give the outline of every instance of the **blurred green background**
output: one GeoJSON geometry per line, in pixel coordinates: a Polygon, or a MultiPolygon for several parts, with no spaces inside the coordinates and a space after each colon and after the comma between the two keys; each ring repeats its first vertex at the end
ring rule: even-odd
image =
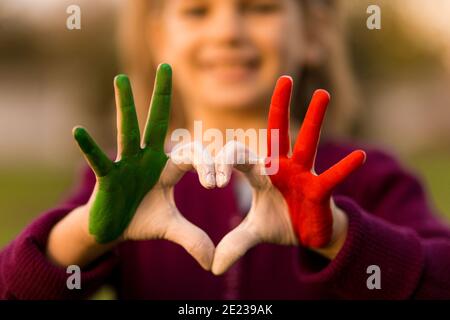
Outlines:
{"type": "MultiPolygon", "coordinates": [[[[30,0],[1,0],[0,5],[0,153],[0,249],[13,239],[32,219],[45,210],[53,207],[71,191],[78,180],[77,176],[84,161],[72,140],[71,127],[81,123],[86,126],[100,144],[106,148],[114,146],[115,133],[112,80],[114,75],[122,71],[118,64],[116,43],[117,11],[121,1],[76,1],[82,8],[82,31],[68,31],[65,26],[66,8],[73,2],[66,0],[57,1],[43,0],[38,4],[30,0]]],[[[340,2],[343,8],[350,59],[364,103],[358,139],[385,149],[399,157],[403,163],[419,176],[427,188],[430,200],[436,211],[444,220],[450,221],[450,21],[450,1],[446,0],[383,0],[377,1],[345,0],[340,2]],[[373,31],[366,29],[367,9],[369,4],[378,4],[382,11],[382,29],[373,31]]],[[[105,290],[94,298],[112,298],[111,291],[105,290]]]]}

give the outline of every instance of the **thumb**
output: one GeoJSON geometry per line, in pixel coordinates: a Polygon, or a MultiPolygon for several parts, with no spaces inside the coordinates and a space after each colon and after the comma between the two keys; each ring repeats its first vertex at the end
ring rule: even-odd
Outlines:
{"type": "Polygon", "coordinates": [[[212,273],[216,275],[220,275],[227,271],[231,266],[251,248],[253,247],[261,241],[259,236],[248,227],[244,220],[240,225],[230,232],[221,240],[216,249],[212,267],[212,273]]]}
{"type": "Polygon", "coordinates": [[[180,214],[179,214],[172,219],[172,220],[169,224],[165,234],[164,234],[163,238],[178,244],[182,246],[205,270],[209,271],[213,260],[215,247],[212,241],[204,231],[190,222],[180,214]]]}
{"type": "Polygon", "coordinates": [[[171,153],[170,158],[172,165],[170,168],[172,178],[166,180],[169,185],[175,185],[178,180],[184,175],[184,173],[193,169],[197,171],[200,183],[206,188],[209,189],[215,187],[216,181],[215,183],[214,160],[206,148],[204,148],[200,142],[191,142],[189,143],[176,145],[171,153]]]}

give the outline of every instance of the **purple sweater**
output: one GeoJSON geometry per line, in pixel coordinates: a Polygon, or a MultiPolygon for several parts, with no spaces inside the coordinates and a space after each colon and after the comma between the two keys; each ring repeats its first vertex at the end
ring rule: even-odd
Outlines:
{"type": "MultiPolygon", "coordinates": [[[[88,200],[95,182],[94,174],[87,168],[80,188],[63,204],[41,215],[14,240],[0,252],[0,299],[69,299],[86,297],[102,284],[109,283],[116,289],[119,298],[128,299],[380,299],[439,298],[450,299],[450,231],[434,216],[420,183],[389,156],[376,150],[367,150],[368,156],[367,163],[336,190],[334,196],[336,204],[347,213],[349,220],[348,236],[342,250],[332,262],[305,248],[263,244],[252,249],[224,275],[217,277],[203,270],[180,246],[164,240],[155,240],[124,243],[82,270],[82,290],[68,290],[66,286],[67,274],[65,269],[52,264],[45,256],[46,242],[51,228],[70,211],[88,200]],[[369,276],[366,269],[371,265],[378,265],[381,271],[381,289],[368,290],[366,282],[369,276]]],[[[175,188],[175,198],[180,211],[191,221],[207,232],[216,245],[244,213],[239,211],[233,186],[236,181],[232,179],[230,185],[223,189],[206,190],[200,186],[195,173],[188,173],[175,188]]],[[[320,173],[353,150],[352,146],[325,143],[319,147],[315,170],[320,173]]]]}

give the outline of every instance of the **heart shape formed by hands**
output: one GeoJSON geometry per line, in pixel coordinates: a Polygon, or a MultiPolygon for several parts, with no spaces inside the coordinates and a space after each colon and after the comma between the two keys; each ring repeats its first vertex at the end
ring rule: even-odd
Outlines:
{"type": "Polygon", "coordinates": [[[171,67],[165,63],[158,68],[150,110],[144,134],[141,140],[130,82],[126,76],[115,77],[116,104],[118,111],[118,157],[113,163],[81,126],[74,129],[74,136],[87,161],[95,173],[97,181],[89,202],[89,231],[99,243],[128,240],[166,239],[183,246],[199,263],[204,268],[218,275],[223,273],[253,246],[263,242],[287,245],[301,244],[312,247],[325,246],[331,238],[333,220],[331,190],[364,162],[365,154],[361,151],[356,151],[318,177],[314,172],[314,160],[322,123],[329,97],[325,91],[319,90],[314,95],[298,137],[293,156],[288,158],[290,148],[289,133],[289,107],[292,88],[292,78],[282,76],[276,86],[270,107],[269,128],[279,130],[279,156],[271,155],[271,129],[268,138],[269,155],[267,159],[259,159],[243,145],[235,141],[227,143],[214,159],[199,142],[176,146],[168,158],[163,148],[168,126],[171,91],[171,67]],[[205,188],[224,187],[229,182],[233,168],[243,172],[253,189],[252,207],[241,224],[225,236],[216,247],[206,233],[183,217],[174,203],[173,188],[186,171],[197,170],[200,182],[205,188]],[[264,174],[269,162],[277,162],[280,171],[270,176],[264,174]]]}
{"type": "Polygon", "coordinates": [[[292,156],[290,156],[289,119],[289,108],[292,89],[292,78],[282,76],[277,83],[271,102],[268,129],[268,158],[259,158],[240,142],[232,141],[226,144],[217,154],[213,160],[200,143],[190,143],[176,147],[171,157],[174,162],[180,162],[195,159],[195,164],[201,183],[205,186],[206,177],[215,177],[215,185],[221,189],[229,183],[233,169],[241,171],[248,180],[253,190],[253,197],[251,209],[241,223],[220,241],[215,251],[212,267],[212,272],[217,275],[222,274],[251,248],[260,243],[270,243],[284,245],[302,245],[312,248],[321,248],[326,246],[332,241],[333,225],[333,211],[334,203],[331,196],[333,189],[361,165],[365,160],[365,153],[359,150],[352,153],[319,176],[314,171],[314,163],[322,124],[330,96],[325,90],[318,90],[314,94],[297,139],[292,156]],[[275,163],[279,170],[270,175],[265,170],[275,163]],[[272,141],[272,130],[278,131],[279,141],[272,141]],[[279,154],[272,153],[271,146],[278,146],[279,154]]]}
{"type": "Polygon", "coordinates": [[[244,220],[221,240],[216,249],[211,272],[217,275],[224,273],[228,268],[251,248],[259,243],[269,243],[285,245],[301,245],[312,248],[323,248],[332,242],[335,203],[331,196],[334,188],[364,163],[366,155],[362,150],[355,151],[320,175],[315,174],[314,166],[321,128],[330,96],[325,90],[317,90],[313,96],[297,138],[292,156],[290,156],[289,117],[289,108],[293,84],[291,77],[283,76],[278,81],[273,94],[269,113],[268,128],[268,159],[255,161],[252,153],[241,144],[232,142],[225,146],[216,159],[216,177],[224,177],[222,181],[217,178],[217,186],[222,187],[228,182],[231,171],[234,168],[244,173],[253,189],[253,199],[251,208],[244,220]],[[279,141],[274,141],[280,153],[272,154],[271,148],[274,144],[272,140],[272,130],[278,130],[279,141]],[[278,171],[270,175],[261,174],[267,168],[272,167],[276,161],[278,171]],[[231,159],[235,159],[237,164],[230,164],[231,159]]]}

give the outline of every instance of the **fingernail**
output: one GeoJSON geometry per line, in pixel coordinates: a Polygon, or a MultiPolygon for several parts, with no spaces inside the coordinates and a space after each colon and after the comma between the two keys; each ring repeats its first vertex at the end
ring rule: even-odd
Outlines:
{"type": "Polygon", "coordinates": [[[213,187],[215,184],[215,178],[213,174],[212,173],[208,173],[210,174],[207,174],[206,179],[207,184],[209,187],[213,187]]]}
{"type": "Polygon", "coordinates": [[[223,187],[226,183],[226,177],[224,173],[223,172],[219,172],[216,177],[216,181],[218,186],[221,187],[223,187]]]}

